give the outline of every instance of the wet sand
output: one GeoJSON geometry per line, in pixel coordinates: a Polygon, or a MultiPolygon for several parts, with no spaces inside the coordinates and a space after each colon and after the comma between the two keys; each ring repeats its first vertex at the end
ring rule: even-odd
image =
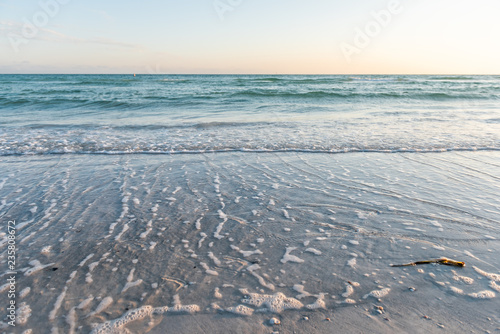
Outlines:
{"type": "MultiPolygon", "coordinates": [[[[500,232],[500,152],[485,152],[312,154],[302,153],[230,153],[179,155],[69,155],[4,157],[0,163],[0,216],[17,221],[17,285],[18,325],[14,328],[7,327],[5,318],[2,331],[9,332],[108,333],[172,332],[181,333],[315,333],[348,332],[354,333],[445,332],[461,333],[494,331],[500,328],[500,260],[498,256],[500,232]],[[400,267],[390,265],[445,257],[467,263],[464,268],[434,264],[400,267]],[[274,316],[281,324],[269,325],[274,316]]],[[[7,231],[1,233],[3,279],[7,274],[7,231]]],[[[6,300],[7,286],[1,284],[1,301],[6,300]]],[[[0,311],[6,315],[6,302],[1,303],[0,311]]]]}

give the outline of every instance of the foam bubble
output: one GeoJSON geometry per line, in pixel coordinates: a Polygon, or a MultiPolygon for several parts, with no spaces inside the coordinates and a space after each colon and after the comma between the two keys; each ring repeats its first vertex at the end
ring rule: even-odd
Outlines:
{"type": "Polygon", "coordinates": [[[126,223],[123,228],[123,229],[115,238],[116,241],[120,240],[121,236],[129,229],[129,227],[128,223],[126,223]]]}
{"type": "Polygon", "coordinates": [[[88,265],[89,269],[89,272],[92,272],[99,263],[99,261],[95,262],[94,262],[88,265]]]}
{"type": "Polygon", "coordinates": [[[496,297],[495,293],[489,290],[484,290],[476,293],[471,293],[467,295],[470,296],[470,297],[480,299],[491,299],[496,297]]]}
{"type": "Polygon", "coordinates": [[[31,289],[30,287],[27,287],[23,289],[19,292],[19,297],[22,298],[23,298],[30,293],[31,289]]]}
{"type": "Polygon", "coordinates": [[[316,255],[321,255],[322,253],[322,252],[314,248],[308,248],[304,251],[312,253],[316,255]]]}
{"type": "Polygon", "coordinates": [[[76,323],[77,319],[76,314],[75,307],[71,308],[71,309],[66,317],[66,322],[70,327],[69,331],[67,332],[70,334],[74,333],[76,327],[76,323]]]}
{"type": "Polygon", "coordinates": [[[223,220],[218,226],[215,232],[214,233],[214,237],[220,240],[220,239],[224,238],[220,233],[225,223],[228,219],[226,214],[221,210],[218,210],[219,216],[223,220]]]}
{"type": "Polygon", "coordinates": [[[29,305],[24,302],[22,302],[19,307],[16,311],[17,316],[16,321],[17,324],[21,325],[25,325],[31,315],[32,310],[31,309],[29,305]]]}
{"type": "Polygon", "coordinates": [[[219,218],[222,219],[226,219],[228,218],[226,214],[221,210],[218,210],[219,218]]]}
{"type": "Polygon", "coordinates": [[[474,283],[474,279],[471,278],[466,276],[462,276],[458,275],[455,271],[453,271],[454,275],[453,279],[456,281],[461,281],[465,283],[466,284],[470,285],[474,283]]]}
{"type": "Polygon", "coordinates": [[[223,296],[222,295],[220,292],[220,290],[217,286],[217,288],[215,288],[214,293],[214,297],[218,299],[222,299],[223,296]]]}
{"type": "Polygon", "coordinates": [[[127,278],[127,282],[123,289],[122,289],[121,293],[123,293],[129,289],[138,285],[142,283],[143,281],[144,280],[140,279],[134,282],[132,282],[134,273],[135,272],[135,268],[132,268],[127,278]]]}
{"type": "Polygon", "coordinates": [[[218,276],[218,272],[215,271],[209,268],[209,266],[204,262],[200,262],[200,265],[204,268],[206,273],[210,275],[217,276],[218,276]]]}
{"type": "Polygon", "coordinates": [[[28,263],[33,267],[25,271],[24,275],[27,276],[29,276],[47,267],[54,265],[56,263],[52,263],[44,265],[43,265],[37,260],[33,260],[28,263]]]}
{"type": "Polygon", "coordinates": [[[63,291],[58,297],[55,302],[53,310],[49,313],[49,320],[53,321],[55,318],[60,307],[61,307],[63,299],[64,299],[67,291],[67,286],[65,286],[63,291]]]}
{"type": "Polygon", "coordinates": [[[234,307],[232,307],[226,308],[226,311],[229,312],[240,315],[246,316],[250,316],[254,313],[254,309],[251,308],[241,304],[234,307]]]}
{"type": "Polygon", "coordinates": [[[348,284],[346,287],[346,291],[342,294],[342,297],[346,298],[350,296],[354,291],[354,289],[352,285],[348,284]]]}
{"type": "Polygon", "coordinates": [[[308,292],[304,290],[304,286],[300,284],[295,284],[293,287],[294,290],[300,293],[300,294],[295,297],[299,299],[300,299],[304,297],[308,297],[312,295],[308,292]]]}
{"type": "Polygon", "coordinates": [[[279,292],[273,295],[258,294],[256,293],[250,293],[247,298],[242,300],[243,303],[258,307],[265,306],[267,307],[260,311],[268,311],[274,313],[280,313],[284,310],[291,309],[299,309],[304,306],[301,302],[294,298],[287,298],[283,293],[279,292]]]}
{"type": "Polygon", "coordinates": [[[294,255],[290,255],[290,253],[294,250],[298,248],[296,247],[287,247],[285,253],[283,257],[280,261],[283,263],[290,262],[303,263],[304,261],[305,260],[301,259],[294,255]]]}
{"type": "Polygon", "coordinates": [[[383,288],[385,289],[378,290],[374,290],[362,297],[365,299],[369,297],[373,297],[379,299],[377,298],[382,298],[388,295],[391,289],[389,288],[383,288]]]}
{"type": "Polygon", "coordinates": [[[91,296],[81,302],[77,307],[79,309],[84,309],[90,305],[90,303],[95,299],[93,298],[95,297],[91,296]]]}
{"type": "Polygon", "coordinates": [[[354,268],[354,265],[355,267],[357,261],[356,258],[351,258],[353,259],[348,260],[346,264],[346,265],[351,267],[354,268]]]}
{"type": "Polygon", "coordinates": [[[202,217],[198,218],[195,223],[195,226],[197,230],[200,230],[201,228],[201,220],[203,219],[203,215],[202,217]]]}
{"type": "Polygon", "coordinates": [[[214,252],[208,252],[208,254],[209,258],[213,260],[215,265],[217,266],[221,266],[221,261],[212,253],[214,252]]]}
{"type": "Polygon", "coordinates": [[[260,266],[257,264],[253,264],[246,268],[248,272],[249,272],[255,277],[256,277],[261,285],[271,290],[274,290],[275,288],[273,284],[269,283],[266,282],[262,276],[259,275],[254,271],[260,269],[260,266]]]}
{"type": "Polygon", "coordinates": [[[318,308],[326,309],[326,305],[324,301],[324,294],[320,294],[320,295],[315,302],[306,306],[306,308],[311,310],[320,309],[318,308]]]}
{"type": "Polygon", "coordinates": [[[244,251],[239,248],[239,247],[232,245],[229,246],[234,250],[237,251],[241,254],[244,256],[242,257],[248,257],[255,254],[262,255],[263,253],[263,252],[257,249],[252,251],[244,251]]]}
{"type": "Polygon", "coordinates": [[[181,313],[186,313],[193,314],[200,311],[200,307],[199,306],[194,304],[188,305],[183,305],[181,304],[179,295],[177,294],[178,295],[174,295],[174,306],[169,308],[168,307],[168,312],[181,313]]]}
{"type": "Polygon", "coordinates": [[[473,269],[480,274],[496,282],[500,282],[500,276],[499,274],[489,273],[480,269],[477,267],[473,266],[473,269]]]}
{"type": "Polygon", "coordinates": [[[89,284],[93,282],[92,276],[91,273],[87,273],[86,275],[85,282],[89,284]]]}
{"type": "Polygon", "coordinates": [[[500,285],[496,284],[496,282],[495,281],[491,281],[489,285],[493,290],[495,290],[500,293],[500,285]]]}
{"type": "Polygon", "coordinates": [[[141,233],[140,236],[141,239],[145,239],[147,236],[152,230],[152,228],[147,228],[146,231],[141,233]]]}
{"type": "Polygon", "coordinates": [[[90,313],[87,317],[90,317],[101,312],[110,306],[113,302],[113,298],[108,296],[103,299],[102,300],[94,311],[90,313]]]}
{"type": "Polygon", "coordinates": [[[46,255],[49,254],[50,254],[52,247],[53,246],[48,245],[50,246],[46,246],[42,248],[41,253],[42,254],[46,255]]]}
{"type": "Polygon", "coordinates": [[[463,295],[464,293],[465,292],[461,289],[453,286],[450,286],[450,290],[454,293],[459,295],[463,295]]]}
{"type": "Polygon", "coordinates": [[[200,236],[201,236],[203,237],[199,240],[198,244],[198,248],[201,248],[203,241],[207,238],[207,234],[203,232],[200,232],[200,236]]]}
{"type": "Polygon", "coordinates": [[[128,332],[124,327],[129,323],[135,321],[143,319],[148,316],[152,314],[154,310],[153,307],[148,305],[137,309],[131,310],[127,312],[121,317],[117,319],[106,322],[98,325],[92,330],[91,334],[103,334],[124,333],[128,332]]]}

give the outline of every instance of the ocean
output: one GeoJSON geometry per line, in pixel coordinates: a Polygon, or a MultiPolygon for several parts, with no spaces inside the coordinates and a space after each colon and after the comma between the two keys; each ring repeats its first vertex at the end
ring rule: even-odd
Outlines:
{"type": "Polygon", "coordinates": [[[7,333],[196,333],[324,333],[337,332],[412,333],[444,332],[463,333],[492,331],[500,329],[500,139],[500,76],[445,75],[0,75],[0,212],[1,314],[0,330],[7,333]],[[15,327],[9,325],[9,302],[16,301],[15,327]],[[15,243],[15,263],[9,252],[15,243]],[[15,285],[6,280],[14,275],[15,285]]]}
{"type": "Polygon", "coordinates": [[[500,118],[498,112],[500,97],[500,76],[290,76],[191,75],[36,75],[1,75],[0,80],[1,135],[0,155],[92,153],[115,154],[144,153],[187,153],[241,151],[311,151],[328,153],[362,151],[386,152],[403,151],[496,150],[500,148],[500,118]]]}

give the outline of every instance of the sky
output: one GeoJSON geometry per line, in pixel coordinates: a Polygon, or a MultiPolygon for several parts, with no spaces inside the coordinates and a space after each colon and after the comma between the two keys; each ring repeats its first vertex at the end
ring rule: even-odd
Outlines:
{"type": "Polygon", "coordinates": [[[500,74],[500,47],[498,43],[500,0],[357,0],[348,2],[344,0],[140,0],[0,0],[0,73],[68,73],[235,74],[500,74]]]}

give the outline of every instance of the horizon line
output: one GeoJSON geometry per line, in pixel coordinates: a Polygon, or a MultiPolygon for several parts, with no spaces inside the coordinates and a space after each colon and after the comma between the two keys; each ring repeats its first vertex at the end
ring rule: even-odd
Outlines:
{"type": "Polygon", "coordinates": [[[459,73],[449,74],[451,73],[398,73],[394,74],[386,73],[334,73],[312,74],[314,73],[306,74],[282,73],[273,73],[275,74],[267,73],[136,73],[130,72],[132,73],[0,73],[0,75],[133,75],[147,75],[147,76],[164,75],[224,75],[228,76],[233,75],[246,75],[250,76],[253,75],[257,76],[262,75],[267,75],[271,76],[275,75],[284,76],[288,75],[291,76],[329,76],[336,75],[334,76],[349,75],[360,75],[383,76],[421,76],[438,75],[447,76],[445,75],[454,76],[500,76],[500,73],[481,74],[459,73]]]}

